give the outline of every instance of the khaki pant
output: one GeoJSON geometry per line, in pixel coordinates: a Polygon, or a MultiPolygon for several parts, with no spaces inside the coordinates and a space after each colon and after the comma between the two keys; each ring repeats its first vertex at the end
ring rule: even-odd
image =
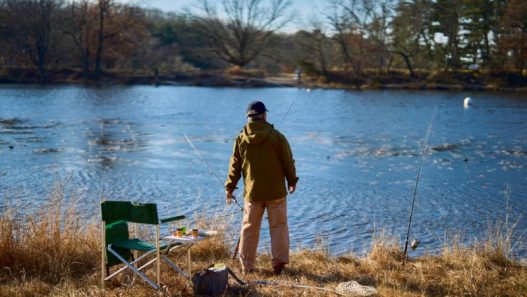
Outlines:
{"type": "Polygon", "coordinates": [[[262,219],[265,209],[267,209],[271,242],[272,258],[273,267],[280,263],[289,263],[289,237],[287,219],[287,207],[286,198],[268,201],[257,201],[255,202],[245,201],[243,221],[241,232],[240,247],[240,260],[244,271],[253,270],[255,267],[256,255],[262,219]]]}

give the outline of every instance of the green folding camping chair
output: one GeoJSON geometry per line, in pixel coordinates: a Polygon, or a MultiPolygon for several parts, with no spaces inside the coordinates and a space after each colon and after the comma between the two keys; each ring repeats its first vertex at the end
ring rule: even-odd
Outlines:
{"type": "Polygon", "coordinates": [[[176,246],[181,246],[181,243],[176,243],[162,242],[160,239],[160,224],[163,224],[183,219],[186,216],[178,216],[162,219],[158,219],[157,205],[152,203],[143,204],[124,201],[105,201],[101,203],[102,223],[102,253],[101,278],[102,287],[104,287],[104,282],[108,280],[127,269],[131,269],[134,273],[138,275],[150,285],[157,290],[160,288],[160,270],[161,260],[165,262],[175,270],[188,279],[190,276],[179,268],[166,256],[170,250],[176,246]],[[156,225],[156,231],[155,242],[150,242],[135,238],[130,238],[129,235],[128,223],[156,225]],[[155,283],[141,271],[155,262],[157,263],[157,283],[155,283]],[[123,263],[125,265],[110,275],[110,267],[123,263]],[[144,252],[140,257],[135,258],[133,253],[134,251],[144,252]],[[143,260],[147,262],[140,267],[136,264],[143,260]],[[155,255],[154,258],[147,261],[147,258],[155,255]]]}

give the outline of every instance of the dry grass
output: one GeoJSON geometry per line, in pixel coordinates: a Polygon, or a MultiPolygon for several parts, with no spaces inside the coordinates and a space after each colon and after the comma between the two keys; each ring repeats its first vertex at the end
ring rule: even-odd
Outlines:
{"type": "MultiPolygon", "coordinates": [[[[280,282],[280,286],[266,286],[250,285],[245,289],[233,283],[226,296],[337,296],[333,293],[310,289],[294,288],[287,284],[300,284],[334,289],[341,282],[355,280],[362,284],[376,287],[382,296],[527,296],[527,268],[509,258],[510,237],[505,224],[497,224],[489,236],[493,240],[485,240],[468,247],[454,240],[440,255],[419,257],[411,260],[403,267],[401,263],[402,254],[398,240],[382,235],[374,241],[371,251],[366,257],[358,258],[352,255],[330,257],[323,251],[301,251],[291,255],[291,262],[281,276],[273,276],[270,263],[271,257],[267,254],[259,255],[257,262],[258,272],[244,277],[247,281],[270,280],[280,282]]],[[[141,280],[137,280],[133,286],[127,286],[127,276],[108,282],[106,290],[102,291],[99,286],[100,250],[99,233],[97,222],[81,222],[75,218],[75,204],[64,208],[61,199],[51,199],[49,204],[37,213],[25,216],[18,216],[12,212],[3,213],[0,222],[0,296],[157,296],[156,292],[141,280]]],[[[221,236],[193,246],[194,272],[214,262],[224,262],[235,271],[240,271],[239,263],[230,259],[229,248],[221,236]]],[[[161,293],[166,296],[192,296],[192,289],[186,281],[164,265],[162,280],[165,286],[161,293]]],[[[185,250],[172,253],[173,260],[184,268],[185,250]]],[[[152,271],[147,271],[148,275],[152,276],[152,271]]]]}

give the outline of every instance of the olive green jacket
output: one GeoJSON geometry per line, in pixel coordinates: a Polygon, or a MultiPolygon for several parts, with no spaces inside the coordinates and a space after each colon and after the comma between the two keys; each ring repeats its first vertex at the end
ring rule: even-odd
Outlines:
{"type": "Polygon", "coordinates": [[[233,153],[230,160],[228,177],[225,186],[226,190],[231,192],[235,189],[238,182],[243,174],[244,184],[244,198],[250,201],[257,201],[274,200],[282,198],[287,195],[287,191],[285,181],[287,180],[288,185],[296,185],[298,178],[296,174],[295,164],[289,144],[284,135],[279,132],[270,124],[264,120],[254,120],[250,119],[237,138],[234,144],[233,153]]]}

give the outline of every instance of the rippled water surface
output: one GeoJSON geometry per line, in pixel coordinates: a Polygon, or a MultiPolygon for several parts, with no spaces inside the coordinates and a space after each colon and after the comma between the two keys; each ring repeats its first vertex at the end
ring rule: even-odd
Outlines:
{"type": "MultiPolygon", "coordinates": [[[[240,215],[234,206],[225,207],[223,189],[184,138],[184,133],[189,137],[216,175],[224,181],[233,140],[243,125],[245,106],[253,99],[262,99],[269,109],[268,120],[287,136],[292,147],[300,180],[297,191],[288,201],[292,249],[303,247],[311,248],[328,244],[331,252],[337,254],[346,251],[363,252],[370,247],[373,234],[383,229],[402,238],[406,230],[422,142],[433,110],[438,106],[429,141],[430,148],[424,156],[411,235],[422,240],[422,251],[436,251],[443,246],[445,235],[461,232],[467,240],[484,235],[490,222],[505,217],[507,207],[517,227],[515,253],[526,257],[527,202],[527,97],[518,94],[441,92],[308,90],[292,88],[239,89],[227,88],[163,87],[140,86],[92,88],[77,86],[1,86],[0,92],[0,205],[30,210],[35,209],[47,200],[57,181],[66,181],[66,199],[77,199],[84,216],[98,215],[98,204],[101,198],[157,202],[163,214],[182,213],[191,216],[227,215],[234,238],[239,227],[240,215]],[[463,99],[468,96],[473,98],[473,108],[463,109],[463,99]]],[[[262,249],[268,246],[268,229],[264,223],[262,249]]]]}

